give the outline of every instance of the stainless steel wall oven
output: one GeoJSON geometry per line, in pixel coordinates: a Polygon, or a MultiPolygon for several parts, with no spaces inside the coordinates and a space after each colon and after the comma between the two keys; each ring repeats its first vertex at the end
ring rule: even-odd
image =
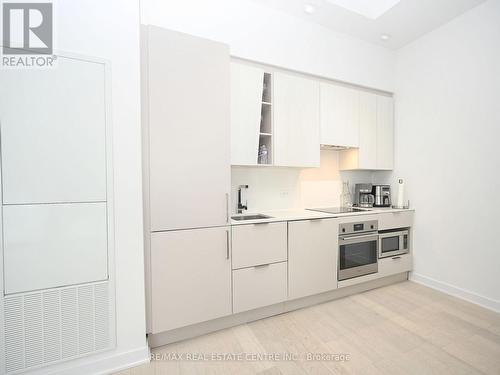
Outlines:
{"type": "Polygon", "coordinates": [[[377,220],[370,221],[340,224],[339,229],[339,260],[338,281],[378,272],[378,222],[377,220]]]}

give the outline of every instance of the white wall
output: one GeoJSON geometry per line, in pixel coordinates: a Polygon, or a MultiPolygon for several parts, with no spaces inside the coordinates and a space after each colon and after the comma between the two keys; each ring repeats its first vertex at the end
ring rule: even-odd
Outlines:
{"type": "Polygon", "coordinates": [[[114,160],[115,206],[115,234],[117,345],[116,350],[68,362],[40,370],[72,375],[108,372],[112,369],[146,360],[148,355],[145,337],[145,314],[142,215],[140,103],[139,72],[139,2],[135,0],[124,1],[120,0],[60,0],[55,3],[55,40],[57,49],[84,55],[100,57],[111,61],[112,77],[112,109],[114,160]]]}
{"type": "Polygon", "coordinates": [[[249,189],[243,191],[243,201],[247,201],[249,212],[255,212],[285,209],[299,209],[317,207],[338,207],[340,203],[340,196],[342,189],[342,181],[349,181],[352,191],[355,183],[372,181],[372,173],[365,171],[339,171],[339,151],[321,150],[321,164],[319,168],[310,168],[252,167],[232,166],[232,212],[235,212],[237,205],[237,191],[239,185],[249,185],[249,189]]]}
{"type": "Polygon", "coordinates": [[[230,44],[231,55],[251,60],[360,85],[393,92],[394,64],[395,53],[387,49],[331,30],[247,0],[188,0],[176,1],[154,0],[143,0],[141,3],[142,23],[151,24],[230,44]]]}
{"type": "Polygon", "coordinates": [[[498,235],[500,199],[500,146],[500,108],[499,103],[500,79],[500,0],[490,0],[431,33],[400,50],[397,57],[396,96],[396,169],[393,175],[406,178],[408,197],[416,210],[415,223],[415,279],[500,310],[500,239],[498,235]]]}

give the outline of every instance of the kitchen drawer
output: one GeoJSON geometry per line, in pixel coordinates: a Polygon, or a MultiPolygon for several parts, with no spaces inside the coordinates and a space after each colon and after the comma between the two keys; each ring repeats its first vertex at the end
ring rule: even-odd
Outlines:
{"type": "Polygon", "coordinates": [[[287,260],[287,222],[279,222],[277,223],[264,223],[234,226],[232,228],[232,268],[235,269],[265,264],[274,263],[287,260]]]}
{"type": "Polygon", "coordinates": [[[413,224],[413,211],[402,211],[398,212],[392,212],[382,213],[378,214],[378,229],[383,230],[397,228],[411,227],[413,224]]]}
{"type": "Polygon", "coordinates": [[[287,262],[282,262],[235,270],[232,272],[233,280],[233,313],[237,313],[270,305],[285,301],[287,296],[287,262]]]}
{"type": "Polygon", "coordinates": [[[405,254],[398,256],[384,258],[379,260],[378,268],[378,272],[381,277],[387,276],[403,272],[410,271],[412,268],[412,254],[405,254]]]}

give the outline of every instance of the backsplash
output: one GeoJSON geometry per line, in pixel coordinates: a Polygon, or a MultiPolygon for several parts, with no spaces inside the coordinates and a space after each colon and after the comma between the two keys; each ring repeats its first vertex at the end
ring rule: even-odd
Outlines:
{"type": "Polygon", "coordinates": [[[232,213],[236,213],[238,185],[248,185],[249,188],[243,191],[243,202],[248,201],[248,212],[287,209],[297,209],[317,207],[339,206],[343,180],[349,181],[352,191],[355,183],[372,181],[372,172],[366,171],[339,171],[339,151],[321,150],[321,164],[319,168],[305,168],[265,167],[267,166],[251,167],[233,166],[231,170],[232,200],[232,213]]]}

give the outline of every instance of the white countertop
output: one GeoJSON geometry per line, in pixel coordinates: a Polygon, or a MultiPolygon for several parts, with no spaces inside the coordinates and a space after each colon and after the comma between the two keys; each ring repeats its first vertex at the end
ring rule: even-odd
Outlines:
{"type": "MultiPolygon", "coordinates": [[[[383,208],[375,207],[377,208],[365,209],[361,211],[342,213],[331,214],[327,213],[302,209],[273,210],[269,211],[247,212],[241,216],[259,214],[269,216],[269,218],[262,219],[238,221],[233,219],[231,221],[231,225],[238,225],[260,223],[285,221],[304,220],[326,218],[331,218],[351,216],[374,214],[388,212],[392,212],[415,211],[412,209],[405,209],[383,208]]],[[[241,215],[231,215],[234,216],[239,216],[241,215]]]]}

